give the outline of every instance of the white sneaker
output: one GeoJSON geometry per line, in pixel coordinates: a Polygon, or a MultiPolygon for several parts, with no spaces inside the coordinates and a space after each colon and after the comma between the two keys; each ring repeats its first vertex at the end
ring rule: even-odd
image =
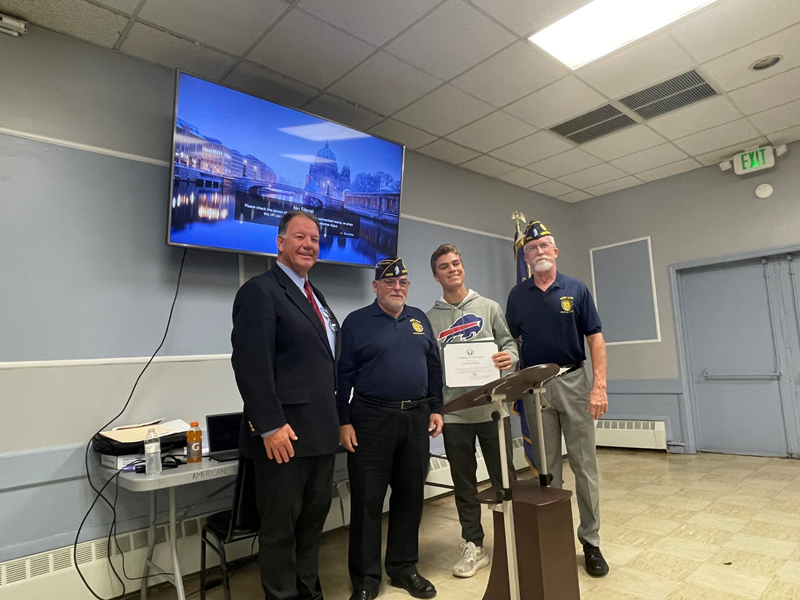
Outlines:
{"type": "Polygon", "coordinates": [[[461,556],[459,561],[453,568],[453,574],[457,577],[468,578],[474,576],[479,569],[489,565],[489,559],[488,554],[483,547],[476,547],[474,543],[470,542],[465,542],[461,544],[461,556]]]}

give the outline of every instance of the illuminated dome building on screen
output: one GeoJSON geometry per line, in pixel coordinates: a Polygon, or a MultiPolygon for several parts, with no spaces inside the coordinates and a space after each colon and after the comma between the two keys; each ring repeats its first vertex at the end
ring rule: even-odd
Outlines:
{"type": "Polygon", "coordinates": [[[350,186],[350,168],[346,164],[339,173],[336,157],[329,147],[328,141],[325,146],[316,153],[314,163],[309,165],[309,171],[306,177],[306,185],[305,189],[338,199],[342,198],[342,192],[350,186]]]}

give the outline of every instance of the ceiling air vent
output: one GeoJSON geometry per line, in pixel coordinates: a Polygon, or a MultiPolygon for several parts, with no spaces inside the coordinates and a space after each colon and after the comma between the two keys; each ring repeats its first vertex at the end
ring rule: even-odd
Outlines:
{"type": "Polygon", "coordinates": [[[638,114],[645,119],[650,119],[709,97],[717,95],[716,91],[706,82],[700,74],[693,70],[663,82],[621,99],[620,102],[638,114]]]}
{"type": "Polygon", "coordinates": [[[579,144],[587,142],[636,124],[634,120],[611,105],[606,105],[551,128],[553,132],[579,144]]]}

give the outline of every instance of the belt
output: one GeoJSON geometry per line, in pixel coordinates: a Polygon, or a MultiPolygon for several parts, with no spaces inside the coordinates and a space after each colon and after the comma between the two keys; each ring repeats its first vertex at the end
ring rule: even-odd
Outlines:
{"type": "Polygon", "coordinates": [[[575,364],[565,365],[560,368],[564,368],[568,369],[562,374],[568,374],[578,370],[584,367],[584,361],[581,361],[575,364]]]}
{"type": "Polygon", "coordinates": [[[393,401],[383,400],[375,398],[366,397],[356,393],[354,395],[354,399],[369,405],[379,406],[386,408],[393,408],[403,410],[407,410],[415,408],[428,403],[432,399],[428,398],[413,400],[393,401]]]}

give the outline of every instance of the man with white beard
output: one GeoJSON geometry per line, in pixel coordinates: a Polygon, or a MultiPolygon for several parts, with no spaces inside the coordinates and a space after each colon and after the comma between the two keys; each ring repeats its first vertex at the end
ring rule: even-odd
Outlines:
{"type": "MultiPolygon", "coordinates": [[[[552,485],[560,489],[563,485],[561,445],[562,431],[566,444],[570,467],[575,477],[580,523],[577,533],[584,550],[586,572],[593,577],[602,577],[608,573],[608,566],[599,549],[599,499],[594,420],[601,418],[608,410],[606,387],[606,353],[599,316],[589,290],[582,281],[557,272],[556,261],[559,252],[552,234],[543,223],[534,220],[526,229],[524,235],[524,258],[534,276],[516,285],[509,294],[506,317],[511,333],[521,344],[521,367],[553,362],[567,371],[547,384],[545,398],[550,406],[542,411],[544,441],[547,467],[553,478],[552,485]],[[585,356],[584,338],[589,348],[593,374],[591,386],[584,364],[585,356]]],[[[541,464],[535,419],[535,407],[532,396],[526,395],[524,399],[536,464],[541,464]]]]}

